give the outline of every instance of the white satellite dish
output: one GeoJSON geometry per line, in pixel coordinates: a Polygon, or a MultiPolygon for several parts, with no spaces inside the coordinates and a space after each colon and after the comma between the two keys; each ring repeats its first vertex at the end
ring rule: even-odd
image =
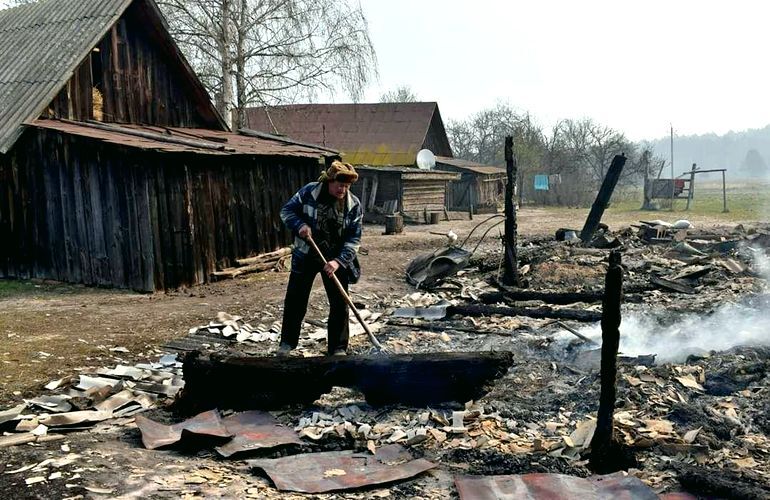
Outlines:
{"type": "Polygon", "coordinates": [[[422,149],[417,153],[416,161],[418,168],[425,170],[430,170],[435,167],[436,161],[435,155],[431,151],[427,149],[422,149]]]}

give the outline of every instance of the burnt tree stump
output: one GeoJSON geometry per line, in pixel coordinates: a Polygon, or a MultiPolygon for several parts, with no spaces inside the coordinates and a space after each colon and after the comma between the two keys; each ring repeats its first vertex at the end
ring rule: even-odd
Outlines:
{"type": "Polygon", "coordinates": [[[183,360],[183,372],[185,385],[179,407],[181,413],[197,412],[215,408],[240,410],[255,409],[274,409],[295,404],[308,405],[336,386],[355,388],[363,392],[367,402],[374,406],[397,404],[416,406],[453,402],[464,403],[485,394],[487,384],[506,373],[514,360],[511,352],[496,352],[434,353],[354,356],[284,357],[267,357],[239,356],[191,352],[183,360]]]}

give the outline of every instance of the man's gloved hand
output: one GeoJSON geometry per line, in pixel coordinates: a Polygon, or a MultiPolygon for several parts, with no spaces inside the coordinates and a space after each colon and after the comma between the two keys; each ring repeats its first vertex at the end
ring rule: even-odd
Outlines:
{"type": "Polygon", "coordinates": [[[306,225],[304,225],[298,230],[298,234],[300,238],[306,239],[311,236],[312,236],[312,232],[310,226],[306,225]]]}

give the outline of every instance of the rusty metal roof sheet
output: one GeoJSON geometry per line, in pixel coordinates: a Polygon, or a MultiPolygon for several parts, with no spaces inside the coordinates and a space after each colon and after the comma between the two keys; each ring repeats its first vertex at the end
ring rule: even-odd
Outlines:
{"type": "Polygon", "coordinates": [[[376,456],[369,453],[356,453],[352,451],[328,452],[295,455],[274,459],[247,460],[250,467],[264,470],[279,490],[307,493],[321,493],[346,490],[404,480],[436,467],[437,465],[424,459],[413,460],[410,454],[400,445],[391,445],[378,449],[376,456]]]}
{"type": "Polygon", "coordinates": [[[583,499],[612,500],[658,500],[658,495],[648,486],[636,477],[624,475],[620,473],[603,476],[595,476],[588,478],[582,478],[560,474],[533,473],[522,475],[479,476],[456,477],[455,482],[461,500],[498,500],[502,499],[533,500],[559,500],[568,498],[583,499]]]}
{"type": "Polygon", "coordinates": [[[290,444],[303,444],[295,430],[286,427],[280,426],[270,413],[259,411],[248,411],[228,416],[222,420],[228,432],[234,437],[231,441],[224,445],[216,448],[217,453],[225,457],[229,457],[237,453],[275,447],[290,444]]]}
{"type": "MultiPolygon", "coordinates": [[[[71,77],[78,66],[132,3],[140,0],[43,0],[0,11],[0,153],[6,153],[13,145],[23,130],[23,124],[39,116],[71,77]]],[[[145,19],[145,24],[154,26],[160,37],[170,46],[175,58],[200,97],[201,105],[210,108],[206,111],[225,129],[224,122],[210,102],[202,85],[168,33],[165,21],[153,0],[142,0],[153,19],[145,19]]]]}
{"type": "Polygon", "coordinates": [[[281,134],[311,143],[328,146],[340,150],[344,161],[358,165],[414,165],[417,154],[424,146],[434,115],[440,116],[436,102],[417,102],[413,103],[338,104],[305,104],[252,108],[247,109],[246,120],[249,128],[275,134],[281,134]]]}
{"type": "Polygon", "coordinates": [[[183,432],[225,438],[232,435],[225,427],[217,410],[210,410],[185,421],[171,425],[161,424],[141,415],[135,416],[135,421],[142,434],[142,441],[147,449],[154,449],[176,443],[182,438],[183,432]]]}
{"type": "Polygon", "coordinates": [[[289,143],[291,139],[276,140],[254,137],[237,133],[206,129],[131,125],[101,124],[57,120],[40,119],[32,121],[31,125],[40,128],[53,130],[123,146],[166,152],[193,152],[203,154],[227,155],[288,156],[317,158],[333,155],[330,151],[289,143]]]}
{"type": "Polygon", "coordinates": [[[456,170],[486,175],[499,174],[506,174],[507,172],[504,167],[481,164],[462,159],[439,156],[436,156],[436,168],[441,169],[442,165],[446,165],[456,170]]]}

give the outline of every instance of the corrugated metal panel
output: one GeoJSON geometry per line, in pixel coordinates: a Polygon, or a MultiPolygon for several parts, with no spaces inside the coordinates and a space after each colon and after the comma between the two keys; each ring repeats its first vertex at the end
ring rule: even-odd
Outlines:
{"type": "Polygon", "coordinates": [[[333,153],[306,146],[288,144],[278,141],[247,136],[241,134],[207,129],[158,127],[131,125],[108,125],[110,131],[85,124],[53,120],[36,120],[30,124],[39,128],[55,130],[69,134],[96,139],[104,142],[148,150],[171,152],[192,152],[203,154],[223,155],[242,154],[261,156],[287,156],[319,158],[333,153]],[[200,142],[201,147],[161,140],[161,137],[200,142]],[[148,133],[158,136],[158,139],[131,135],[132,131],[148,133]],[[211,149],[203,146],[224,146],[224,150],[211,149]]]}
{"type": "Polygon", "coordinates": [[[7,152],[21,133],[23,122],[35,117],[69,79],[80,62],[132,2],[134,0],[43,0],[39,2],[0,11],[0,112],[0,153],[7,152]]]}
{"type": "MultiPolygon", "coordinates": [[[[335,148],[341,151],[344,160],[353,164],[382,165],[414,165],[418,151],[423,148],[434,116],[438,114],[438,105],[434,102],[410,103],[338,104],[308,104],[253,108],[247,109],[247,123],[249,128],[266,132],[282,134],[304,141],[335,148]]],[[[446,151],[434,151],[435,154],[452,155],[446,139],[446,151]]],[[[434,131],[445,135],[445,131],[434,131]]]]}

